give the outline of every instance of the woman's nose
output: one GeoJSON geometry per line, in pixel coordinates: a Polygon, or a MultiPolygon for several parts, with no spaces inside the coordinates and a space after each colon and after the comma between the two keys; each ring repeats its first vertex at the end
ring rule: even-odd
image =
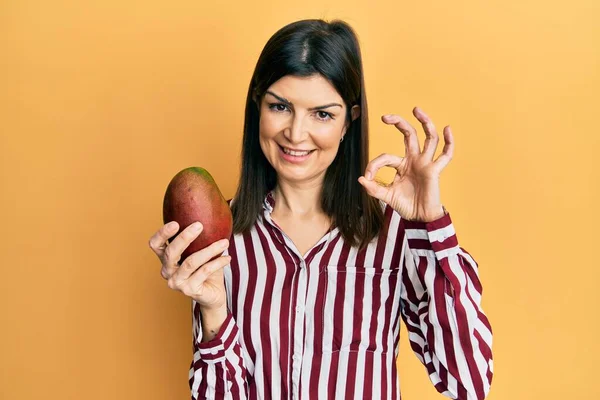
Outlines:
{"type": "Polygon", "coordinates": [[[290,121],[290,126],[286,129],[287,133],[286,138],[292,143],[298,143],[303,141],[308,135],[307,127],[302,116],[296,114],[290,121]]]}

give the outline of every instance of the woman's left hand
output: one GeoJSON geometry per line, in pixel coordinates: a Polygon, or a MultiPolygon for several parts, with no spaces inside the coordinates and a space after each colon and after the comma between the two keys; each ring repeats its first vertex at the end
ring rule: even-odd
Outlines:
{"type": "Polygon", "coordinates": [[[432,120],[416,106],[412,112],[422,124],[426,135],[423,151],[420,150],[419,140],[415,128],[398,115],[386,115],[382,117],[383,122],[389,125],[395,125],[397,129],[403,133],[405,146],[405,157],[389,154],[383,154],[371,161],[367,166],[364,176],[359,177],[359,181],[370,195],[385,202],[407,220],[430,222],[442,217],[445,213],[440,200],[439,177],[441,172],[448,164],[452,158],[454,146],[452,133],[450,127],[446,126],[443,131],[444,139],[444,147],[442,153],[434,162],[433,158],[439,142],[439,138],[432,120]],[[391,184],[384,186],[373,180],[378,170],[385,166],[394,167],[397,172],[391,184]]]}

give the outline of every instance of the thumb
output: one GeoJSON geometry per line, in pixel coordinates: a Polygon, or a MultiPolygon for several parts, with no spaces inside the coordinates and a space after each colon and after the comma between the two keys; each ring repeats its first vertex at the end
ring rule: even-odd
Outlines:
{"type": "Polygon", "coordinates": [[[371,196],[384,201],[384,197],[387,192],[387,189],[376,182],[376,181],[367,179],[363,176],[358,178],[359,183],[364,187],[367,193],[371,196]]]}

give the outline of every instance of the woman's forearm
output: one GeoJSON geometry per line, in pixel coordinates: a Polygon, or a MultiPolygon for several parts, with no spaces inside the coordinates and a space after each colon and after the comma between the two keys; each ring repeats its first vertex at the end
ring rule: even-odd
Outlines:
{"type": "Polygon", "coordinates": [[[207,342],[215,338],[227,316],[227,307],[225,306],[218,309],[212,310],[200,310],[201,317],[202,333],[203,333],[201,342],[207,342]]]}

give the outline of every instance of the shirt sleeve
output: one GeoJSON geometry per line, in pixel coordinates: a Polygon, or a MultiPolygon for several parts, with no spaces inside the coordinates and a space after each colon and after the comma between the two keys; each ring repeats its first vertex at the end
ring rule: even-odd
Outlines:
{"type": "Polygon", "coordinates": [[[401,313],[407,328],[411,348],[427,369],[430,379],[438,391],[449,398],[463,400],[484,399],[489,391],[493,374],[492,341],[492,330],[489,322],[481,307],[482,286],[478,276],[478,265],[468,252],[459,246],[450,215],[446,212],[443,217],[429,223],[401,220],[400,229],[404,229],[403,258],[401,301],[401,313]]]}
{"type": "Polygon", "coordinates": [[[202,334],[200,310],[196,302],[192,299],[193,329],[193,359],[191,363],[189,374],[189,384],[192,400],[207,399],[248,399],[248,390],[246,378],[248,373],[242,353],[243,349],[239,341],[239,329],[230,311],[227,317],[220,329],[212,340],[202,343],[202,334]]]}

